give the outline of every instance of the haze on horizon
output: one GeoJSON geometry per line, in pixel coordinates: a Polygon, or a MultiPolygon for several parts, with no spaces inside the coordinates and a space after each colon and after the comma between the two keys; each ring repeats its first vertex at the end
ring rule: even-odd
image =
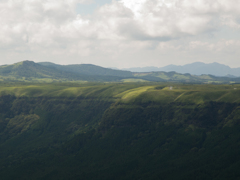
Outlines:
{"type": "Polygon", "coordinates": [[[100,0],[47,0],[43,1],[39,0],[8,0],[4,1],[0,1],[0,45],[1,57],[0,64],[10,64],[25,60],[32,60],[36,62],[45,62],[47,61],[59,64],[94,64],[106,67],[113,67],[122,68],[152,66],[161,67],[171,64],[180,65],[196,62],[200,62],[209,63],[216,62],[227,65],[233,68],[240,67],[240,63],[239,59],[240,55],[240,0],[217,0],[213,1],[203,0],[194,1],[190,0],[100,0]]]}

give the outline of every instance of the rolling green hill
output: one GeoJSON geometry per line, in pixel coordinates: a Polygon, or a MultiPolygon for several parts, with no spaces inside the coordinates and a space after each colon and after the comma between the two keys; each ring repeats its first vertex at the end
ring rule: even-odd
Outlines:
{"type": "Polygon", "coordinates": [[[24,61],[12,65],[8,65],[0,66],[0,78],[6,81],[8,80],[23,81],[30,81],[28,82],[34,81],[41,82],[41,81],[45,82],[60,81],[118,81],[122,78],[116,77],[118,76],[91,75],[87,75],[83,73],[79,73],[66,71],[50,66],[46,66],[36,63],[32,61],[24,61]]]}
{"type": "Polygon", "coordinates": [[[37,64],[40,64],[49,67],[53,67],[60,70],[70,72],[83,74],[88,75],[95,75],[110,76],[127,77],[132,77],[132,73],[129,71],[116,70],[108,68],[105,68],[98,66],[90,64],[82,64],[64,65],[60,65],[48,62],[41,62],[37,64]]]}
{"type": "Polygon", "coordinates": [[[20,78],[26,77],[27,78],[50,78],[54,77],[58,78],[62,78],[68,75],[67,73],[64,74],[63,72],[46,67],[33,62],[34,61],[24,61],[12,65],[2,66],[0,68],[0,72],[1,76],[6,76],[20,78]]]}
{"type": "Polygon", "coordinates": [[[173,179],[238,179],[240,175],[239,171],[240,159],[240,84],[223,85],[167,83],[84,83],[54,83],[50,84],[24,83],[2,83],[0,85],[0,176],[2,180],[20,179],[46,179],[87,179],[173,179]]]}
{"type": "Polygon", "coordinates": [[[133,73],[134,77],[141,78],[145,80],[153,81],[168,82],[177,82],[196,83],[225,83],[236,82],[240,82],[240,78],[219,77],[218,77],[211,75],[202,75],[198,76],[196,75],[192,75],[188,73],[184,74],[182,74],[175,72],[169,72],[157,71],[155,72],[143,72],[133,73]]]}
{"type": "Polygon", "coordinates": [[[0,81],[5,81],[38,82],[48,82],[61,81],[88,82],[86,81],[95,82],[148,82],[171,82],[194,83],[240,83],[240,78],[217,77],[210,75],[203,75],[199,76],[188,74],[182,74],[174,72],[154,72],[134,73],[127,71],[115,70],[94,65],[90,64],[63,65],[60,65],[48,62],[36,63],[32,61],[25,61],[10,65],[6,65],[0,66],[0,81]]]}

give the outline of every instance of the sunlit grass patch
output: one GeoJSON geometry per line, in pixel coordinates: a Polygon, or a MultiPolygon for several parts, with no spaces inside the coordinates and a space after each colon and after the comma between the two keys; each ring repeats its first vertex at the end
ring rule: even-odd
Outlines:
{"type": "Polygon", "coordinates": [[[198,104],[203,103],[209,101],[215,101],[220,97],[227,93],[227,91],[187,91],[189,92],[185,92],[181,97],[179,97],[176,101],[188,103],[194,103],[198,104]]]}
{"type": "Polygon", "coordinates": [[[126,83],[131,82],[149,82],[146,80],[140,79],[136,79],[130,78],[128,79],[122,79],[121,81],[126,83]]]}
{"type": "Polygon", "coordinates": [[[124,92],[117,95],[116,97],[121,97],[121,99],[125,100],[129,100],[135,98],[141,94],[142,93],[149,90],[150,89],[154,89],[154,86],[143,86],[145,87],[140,87],[128,90],[124,92]]]}
{"type": "Polygon", "coordinates": [[[182,92],[180,91],[167,91],[159,90],[161,91],[157,90],[151,90],[144,92],[140,95],[137,97],[136,101],[144,103],[149,102],[165,103],[169,103],[174,101],[182,92]]]}

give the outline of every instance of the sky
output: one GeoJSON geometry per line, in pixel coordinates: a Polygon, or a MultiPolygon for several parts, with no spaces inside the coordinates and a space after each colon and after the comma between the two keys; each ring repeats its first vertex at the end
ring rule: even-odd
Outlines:
{"type": "Polygon", "coordinates": [[[209,63],[216,62],[227,65],[233,68],[240,66],[240,0],[122,0],[0,0],[0,65],[16,63],[25,60],[31,60],[37,62],[51,62],[61,64],[94,64],[106,67],[126,68],[151,66],[162,67],[170,64],[181,65],[196,62],[200,62],[209,63]]]}

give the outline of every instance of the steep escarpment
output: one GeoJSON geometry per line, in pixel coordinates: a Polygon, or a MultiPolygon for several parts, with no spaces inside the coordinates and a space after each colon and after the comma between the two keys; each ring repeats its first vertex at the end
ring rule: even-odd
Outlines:
{"type": "MultiPolygon", "coordinates": [[[[170,104],[116,104],[107,110],[104,114],[99,127],[92,137],[88,141],[82,136],[77,137],[67,144],[64,153],[75,154],[77,159],[88,163],[83,167],[74,169],[80,171],[79,176],[84,174],[85,179],[91,178],[120,179],[193,179],[197,178],[202,179],[234,179],[239,177],[238,167],[240,160],[239,147],[240,149],[239,132],[240,128],[239,123],[240,118],[239,113],[239,104],[233,103],[208,102],[200,105],[172,103],[170,104]],[[234,122],[228,121],[235,118],[234,122]],[[92,151],[85,151],[87,149],[92,151]]],[[[80,167],[82,163],[75,163],[80,167]]]]}
{"type": "Polygon", "coordinates": [[[0,160],[0,174],[3,179],[128,179],[235,179],[240,177],[239,169],[240,161],[240,110],[238,85],[217,86],[211,85],[148,84],[140,84],[78,85],[70,87],[63,84],[53,86],[46,85],[13,87],[5,87],[4,94],[0,98],[0,160]]]}

